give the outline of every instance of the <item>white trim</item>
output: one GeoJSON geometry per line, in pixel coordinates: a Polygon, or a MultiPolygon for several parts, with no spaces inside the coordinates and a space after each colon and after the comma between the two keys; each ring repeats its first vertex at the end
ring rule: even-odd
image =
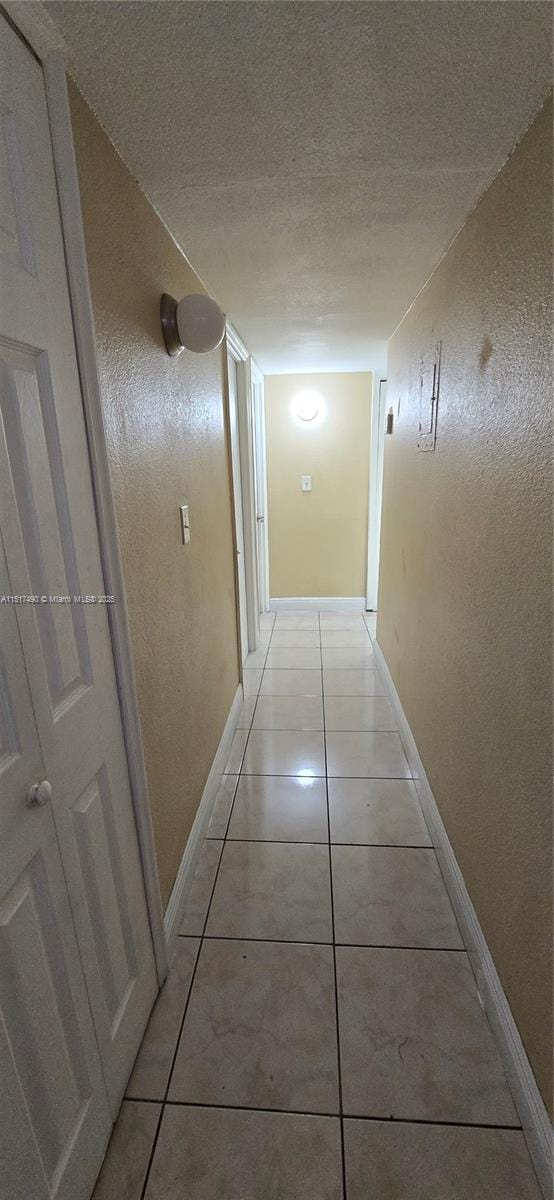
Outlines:
{"type": "Polygon", "coordinates": [[[369,474],[367,586],[367,610],[377,611],[378,596],[381,516],[383,480],[384,436],[384,407],[386,407],[386,393],[383,393],[383,385],[386,385],[386,378],[374,374],[371,415],[370,465],[369,474]]]}
{"type": "MultiPolygon", "coordinates": [[[[242,612],[239,555],[244,553],[244,545],[242,541],[242,552],[239,548],[237,513],[237,507],[235,497],[235,469],[233,443],[231,432],[231,416],[229,366],[230,356],[236,364],[242,360],[235,360],[226,345],[224,357],[224,376],[225,396],[224,413],[226,437],[228,449],[228,465],[231,505],[233,540],[233,561],[234,571],[236,631],[238,660],[241,672],[244,657],[243,634],[243,620],[246,624],[246,648],[248,652],[248,632],[246,614],[242,612]]],[[[238,406],[238,396],[234,402],[238,406]]],[[[238,378],[235,385],[238,386],[238,378]]],[[[236,416],[238,425],[238,413],[236,416]]]]}
{"type": "Polygon", "coordinates": [[[269,603],[270,611],[287,611],[288,609],[297,610],[305,609],[310,610],[326,610],[330,611],[345,610],[356,612],[363,612],[366,608],[366,597],[303,597],[287,597],[271,598],[269,603]]]}
{"type": "Polygon", "coordinates": [[[158,978],[161,986],[168,969],[163,926],[162,909],[136,693],[125,588],[119,546],[96,356],[94,324],[81,212],[78,178],[74,152],[64,59],[60,50],[48,53],[42,62],[44,75],[65,253],[78,365],[89,449],[100,548],[106,593],[117,595],[118,603],[108,607],[109,621],[133,805],[139,843],[148,911],[158,978]]]}
{"type": "Polygon", "coordinates": [[[227,320],[226,325],[226,343],[227,349],[236,362],[243,362],[247,361],[249,357],[249,353],[247,348],[234,327],[227,320]]]}
{"type": "Polygon", "coordinates": [[[237,408],[240,460],[245,574],[248,642],[248,648],[251,653],[256,650],[259,642],[259,608],[258,595],[256,505],[254,467],[251,362],[249,351],[232,325],[226,322],[226,344],[228,352],[237,364],[237,408]]]}
{"type": "Polygon", "coordinates": [[[256,521],[263,515],[263,548],[261,568],[259,563],[258,599],[260,612],[266,612],[269,608],[269,526],[267,472],[267,448],[264,388],[264,377],[253,357],[251,363],[251,371],[253,390],[253,413],[255,440],[256,497],[261,491],[263,514],[256,513],[256,521]],[[254,391],[254,385],[258,385],[259,391],[257,398],[254,391]]]}
{"type": "Polygon", "coordinates": [[[2,7],[21,35],[28,43],[39,60],[43,61],[54,51],[62,51],[67,58],[67,48],[61,32],[53,20],[44,8],[41,0],[3,0],[2,7]]]}
{"type": "Polygon", "coordinates": [[[408,760],[425,818],[449,895],[458,920],[464,941],[475,975],[480,996],[496,1040],[538,1179],[546,1200],[551,1200],[553,1191],[552,1156],[552,1127],[519,1032],[466,886],[422,763],[415,741],[383,653],[378,643],[374,640],[373,647],[379,669],[382,675],[397,719],[399,732],[408,760]]]}
{"type": "Polygon", "coordinates": [[[260,635],[259,618],[257,551],[257,534],[255,480],[252,389],[251,358],[244,365],[244,384],[242,388],[239,371],[238,404],[239,430],[243,510],[243,519],[249,651],[253,652],[257,649],[260,635]]]}
{"type": "Polygon", "coordinates": [[[185,907],[201,848],[218,793],[221,778],[230,750],[243,702],[243,688],[240,684],[235,694],[229,713],[204,789],[177,873],[165,914],[164,925],[168,956],[170,960],[182,922],[185,907]]]}

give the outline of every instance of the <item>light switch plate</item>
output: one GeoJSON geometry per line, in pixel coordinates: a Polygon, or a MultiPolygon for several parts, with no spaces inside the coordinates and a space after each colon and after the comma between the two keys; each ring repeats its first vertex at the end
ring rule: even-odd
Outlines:
{"type": "Polygon", "coordinates": [[[188,544],[190,541],[190,532],[189,509],[189,505],[182,505],[179,510],[180,516],[182,539],[183,544],[188,544]]]}
{"type": "Polygon", "coordinates": [[[312,489],[312,479],[311,475],[302,475],[301,478],[301,490],[304,492],[310,492],[312,489]]]}

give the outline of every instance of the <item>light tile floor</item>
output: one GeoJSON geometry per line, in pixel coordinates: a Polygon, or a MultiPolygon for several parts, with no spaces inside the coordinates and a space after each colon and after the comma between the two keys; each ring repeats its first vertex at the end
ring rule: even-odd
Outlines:
{"type": "Polygon", "coordinates": [[[263,645],[245,668],[246,696],[189,898],[172,970],[152,1013],[93,1200],[541,1200],[516,1113],[424,821],[409,768],[371,648],[372,617],[353,613],[286,612],[263,617],[263,645]]]}

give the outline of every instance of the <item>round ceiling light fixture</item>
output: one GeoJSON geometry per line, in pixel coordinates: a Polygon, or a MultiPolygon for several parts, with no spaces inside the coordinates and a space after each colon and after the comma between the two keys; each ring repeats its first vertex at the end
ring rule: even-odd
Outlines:
{"type": "Polygon", "coordinates": [[[317,424],[322,417],[324,412],[324,404],[323,399],[319,393],[315,391],[304,391],[297,394],[294,398],[292,404],[293,413],[297,421],[302,424],[317,424]]]}
{"type": "Polygon", "coordinates": [[[222,342],[225,332],[225,316],[214,300],[206,294],[188,294],[178,302],[165,292],[161,299],[161,320],[166,348],[170,356],[176,356],[185,348],[196,353],[206,353],[218,347],[222,342]]]}

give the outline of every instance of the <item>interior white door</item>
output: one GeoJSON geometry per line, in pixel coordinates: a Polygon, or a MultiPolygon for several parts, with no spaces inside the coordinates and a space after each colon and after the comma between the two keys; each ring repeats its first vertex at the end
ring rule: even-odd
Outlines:
{"type": "MultiPolygon", "coordinates": [[[[123,739],[106,605],[98,600],[104,592],[86,435],[74,341],[42,68],[6,21],[1,19],[0,57],[1,163],[2,186],[0,204],[2,283],[0,314],[0,521],[11,594],[39,598],[13,606],[38,734],[41,762],[28,775],[27,784],[37,782],[37,772],[51,783],[50,816],[42,819],[50,841],[54,821],[61,862],[52,894],[62,896],[64,878],[112,1112],[116,1113],[158,988],[123,739]]],[[[12,833],[21,849],[8,897],[28,887],[24,829],[36,828],[23,805],[21,830],[12,833]]],[[[41,994],[42,979],[29,942],[30,959],[21,943],[21,988],[41,994]]],[[[45,1109],[52,1103],[59,1075],[43,1072],[45,1109]]],[[[14,1026],[18,1010],[12,1005],[8,1013],[12,1040],[24,1037],[14,1026]]],[[[47,1061],[60,1071],[61,1051],[47,1061]]],[[[63,994],[66,985],[59,971],[55,979],[63,994]]],[[[45,917],[49,937],[56,927],[45,917]]],[[[65,919],[67,938],[71,940],[70,923],[65,919]]]]}
{"type": "Polygon", "coordinates": [[[242,496],[242,485],[238,407],[237,365],[232,355],[228,354],[228,383],[231,459],[235,521],[235,532],[239,597],[239,613],[241,660],[244,665],[249,651],[248,640],[247,601],[242,496]]]}
{"type": "Polygon", "coordinates": [[[266,443],[263,378],[257,369],[252,369],[252,395],[254,451],[257,540],[258,598],[260,613],[269,610],[269,594],[267,536],[267,488],[266,443]]]}
{"type": "MultiPolygon", "coordinates": [[[[58,846],[51,805],[28,805],[29,782],[45,780],[46,770],[39,742],[13,605],[0,603],[0,1124],[1,1196],[30,1200],[85,1200],[90,1194],[111,1129],[111,1112],[103,1077],[58,846]]],[[[0,539],[0,597],[12,593],[0,539]]]]}

